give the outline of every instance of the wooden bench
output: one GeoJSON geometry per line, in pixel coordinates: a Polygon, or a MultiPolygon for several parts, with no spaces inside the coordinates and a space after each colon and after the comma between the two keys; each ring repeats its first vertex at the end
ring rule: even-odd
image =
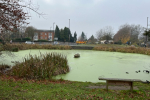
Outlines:
{"type": "Polygon", "coordinates": [[[133,91],[133,82],[143,82],[141,80],[137,79],[125,79],[111,78],[102,78],[100,77],[97,79],[102,80],[106,80],[106,89],[108,92],[108,85],[119,85],[126,86],[130,86],[130,90],[133,91]]]}

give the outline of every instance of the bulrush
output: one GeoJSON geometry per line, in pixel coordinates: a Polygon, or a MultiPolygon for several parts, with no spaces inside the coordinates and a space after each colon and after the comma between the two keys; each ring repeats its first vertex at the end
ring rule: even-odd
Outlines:
{"type": "Polygon", "coordinates": [[[6,50],[10,51],[14,51],[15,48],[15,51],[22,50],[35,49],[52,49],[65,50],[69,50],[72,48],[70,46],[64,45],[65,46],[57,45],[53,45],[49,44],[45,45],[33,44],[7,44],[3,45],[0,45],[1,47],[0,51],[5,51],[6,50]]]}
{"type": "Polygon", "coordinates": [[[64,74],[68,72],[69,72],[69,68],[68,63],[66,57],[60,54],[54,53],[49,53],[45,54],[40,54],[39,56],[35,55],[30,55],[26,58],[24,58],[22,63],[16,63],[11,70],[9,74],[9,75],[16,76],[24,78],[35,79],[45,79],[47,78],[52,79],[52,77],[60,74],[64,74]]]}
{"type": "Polygon", "coordinates": [[[115,46],[117,47],[113,46],[115,47],[109,46],[96,46],[98,47],[94,47],[93,50],[105,51],[116,52],[130,53],[134,53],[143,54],[150,55],[150,49],[139,47],[119,47],[115,46]]]}

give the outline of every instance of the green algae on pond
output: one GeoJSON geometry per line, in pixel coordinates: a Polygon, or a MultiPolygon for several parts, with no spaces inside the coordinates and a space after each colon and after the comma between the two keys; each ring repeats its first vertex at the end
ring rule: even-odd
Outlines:
{"type": "Polygon", "coordinates": [[[149,80],[150,82],[150,75],[142,71],[145,70],[150,70],[150,61],[149,63],[150,56],[139,54],[126,53],[112,52],[101,51],[85,50],[37,50],[33,49],[35,50],[24,50],[17,52],[14,53],[15,57],[10,57],[8,56],[3,59],[0,59],[0,63],[11,64],[11,61],[21,61],[23,57],[28,57],[26,56],[30,54],[34,55],[38,55],[41,53],[55,52],[60,53],[64,55],[67,55],[68,63],[70,67],[70,72],[66,74],[62,75],[59,75],[54,78],[58,79],[61,78],[65,80],[79,81],[86,82],[84,81],[91,82],[103,82],[98,80],[98,77],[113,78],[117,78],[136,79],[141,79],[142,81],[149,80]],[[75,54],[78,53],[80,54],[80,58],[74,58],[74,54],[75,54]],[[142,72],[137,73],[134,71],[138,71],[139,70],[142,72]],[[126,72],[129,72],[129,74],[126,74],[126,72]]]}

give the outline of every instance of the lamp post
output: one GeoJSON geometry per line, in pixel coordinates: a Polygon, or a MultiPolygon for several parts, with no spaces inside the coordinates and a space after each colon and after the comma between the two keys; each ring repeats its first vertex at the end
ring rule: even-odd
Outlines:
{"type": "Polygon", "coordinates": [[[54,26],[55,22],[53,24],[53,29],[54,31],[54,26]]]}
{"type": "MultiPolygon", "coordinates": [[[[70,18],[69,20],[69,31],[70,29],[70,18]]],[[[70,41],[70,33],[69,35],[69,43],[70,41]]],[[[71,32],[71,31],[70,30],[70,32],[71,32]]]]}
{"type": "MultiPolygon", "coordinates": [[[[54,26],[55,22],[53,24],[53,29],[54,31],[54,26]]],[[[54,32],[54,37],[55,35],[55,30],[54,32]]]]}
{"type": "Polygon", "coordinates": [[[70,18],[69,20],[69,30],[70,28],[70,18]]]}
{"type": "MultiPolygon", "coordinates": [[[[147,19],[147,27],[146,31],[148,31],[148,16],[147,19]]],[[[146,44],[148,40],[148,36],[146,34],[146,44]]]]}

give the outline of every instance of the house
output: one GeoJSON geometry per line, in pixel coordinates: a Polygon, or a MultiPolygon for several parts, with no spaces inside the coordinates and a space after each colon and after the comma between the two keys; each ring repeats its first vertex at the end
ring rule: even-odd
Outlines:
{"type": "Polygon", "coordinates": [[[54,30],[36,30],[35,34],[34,35],[34,41],[42,40],[53,41],[54,39],[54,34],[55,36],[54,30]]]}
{"type": "Polygon", "coordinates": [[[105,44],[106,40],[102,40],[101,43],[101,44],[105,44]]]}
{"type": "Polygon", "coordinates": [[[103,40],[102,39],[101,44],[113,44],[115,42],[112,40],[103,40]]]}
{"type": "Polygon", "coordinates": [[[109,40],[109,44],[114,44],[114,41],[113,40],[109,40]]]}

